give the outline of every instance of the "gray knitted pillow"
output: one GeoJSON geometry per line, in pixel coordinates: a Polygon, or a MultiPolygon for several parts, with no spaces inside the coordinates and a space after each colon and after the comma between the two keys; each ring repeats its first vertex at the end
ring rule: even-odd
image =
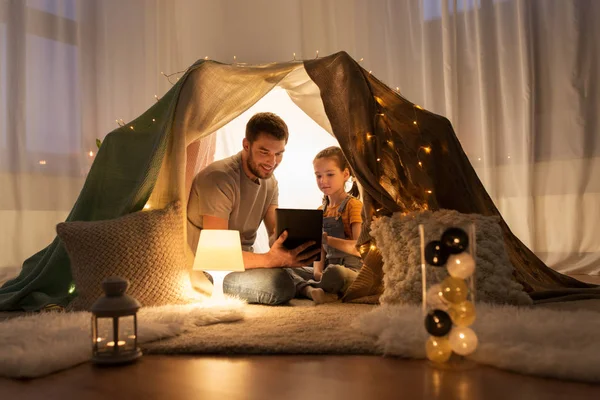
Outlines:
{"type": "Polygon", "coordinates": [[[57,225],[57,233],[64,244],[71,260],[71,268],[77,296],[68,308],[74,310],[88,310],[95,301],[103,294],[101,284],[103,279],[110,276],[119,276],[129,280],[130,284],[127,293],[137,299],[144,306],[152,306],[187,303],[191,301],[187,296],[190,285],[190,280],[185,261],[182,207],[180,202],[175,202],[162,209],[132,213],[112,220],[86,222],[82,221],[61,223],[57,225]]]}
{"type": "MultiPolygon", "coordinates": [[[[474,214],[464,214],[451,210],[434,211],[414,212],[403,215],[397,212],[391,217],[380,218],[372,224],[371,234],[376,240],[384,261],[384,291],[380,299],[380,304],[421,303],[422,299],[421,266],[419,224],[423,224],[425,232],[425,243],[434,240],[439,240],[444,230],[450,227],[461,227],[467,232],[470,224],[474,222],[476,227],[476,301],[522,305],[531,304],[532,300],[523,290],[522,286],[512,278],[513,268],[505,249],[503,236],[498,217],[493,217],[474,214]]],[[[429,266],[427,270],[428,286],[442,281],[448,274],[446,268],[436,268],[429,266]]]]}

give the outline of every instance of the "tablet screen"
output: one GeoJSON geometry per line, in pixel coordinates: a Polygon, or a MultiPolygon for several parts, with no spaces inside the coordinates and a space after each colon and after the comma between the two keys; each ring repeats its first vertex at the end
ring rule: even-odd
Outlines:
{"type": "MultiPolygon", "coordinates": [[[[288,249],[293,249],[308,241],[315,241],[317,244],[304,251],[309,251],[316,248],[321,248],[323,227],[323,210],[299,209],[286,209],[276,208],[277,224],[277,228],[276,233],[278,237],[284,230],[288,230],[288,236],[283,245],[288,249]]],[[[321,258],[319,252],[317,262],[321,258]]]]}

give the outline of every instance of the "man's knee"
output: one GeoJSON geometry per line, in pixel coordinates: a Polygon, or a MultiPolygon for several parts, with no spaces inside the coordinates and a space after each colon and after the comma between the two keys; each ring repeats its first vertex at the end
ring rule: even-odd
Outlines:
{"type": "Polygon", "coordinates": [[[262,304],[276,305],[283,304],[288,302],[295,297],[295,286],[292,278],[288,272],[282,268],[274,268],[272,269],[267,269],[263,270],[267,276],[266,281],[266,285],[265,291],[273,294],[272,298],[268,302],[262,304]]]}

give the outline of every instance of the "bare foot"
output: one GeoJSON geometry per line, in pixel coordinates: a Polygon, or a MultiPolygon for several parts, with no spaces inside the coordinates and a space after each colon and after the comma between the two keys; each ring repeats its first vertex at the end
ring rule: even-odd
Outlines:
{"type": "Polygon", "coordinates": [[[338,301],[338,297],[336,294],[328,293],[324,292],[323,289],[318,288],[314,288],[310,286],[307,286],[305,292],[306,296],[314,301],[316,305],[332,302],[338,301]]]}

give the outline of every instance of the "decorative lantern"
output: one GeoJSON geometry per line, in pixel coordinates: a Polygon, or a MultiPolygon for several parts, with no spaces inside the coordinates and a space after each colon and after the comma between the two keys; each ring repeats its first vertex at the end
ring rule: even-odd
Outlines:
{"type": "Polygon", "coordinates": [[[119,364],[131,362],[140,357],[142,353],[137,344],[137,312],[141,306],[137,300],[125,293],[129,285],[127,280],[117,277],[111,277],[104,280],[102,284],[105,295],[97,300],[91,307],[92,317],[92,362],[98,364],[119,364]]]}

